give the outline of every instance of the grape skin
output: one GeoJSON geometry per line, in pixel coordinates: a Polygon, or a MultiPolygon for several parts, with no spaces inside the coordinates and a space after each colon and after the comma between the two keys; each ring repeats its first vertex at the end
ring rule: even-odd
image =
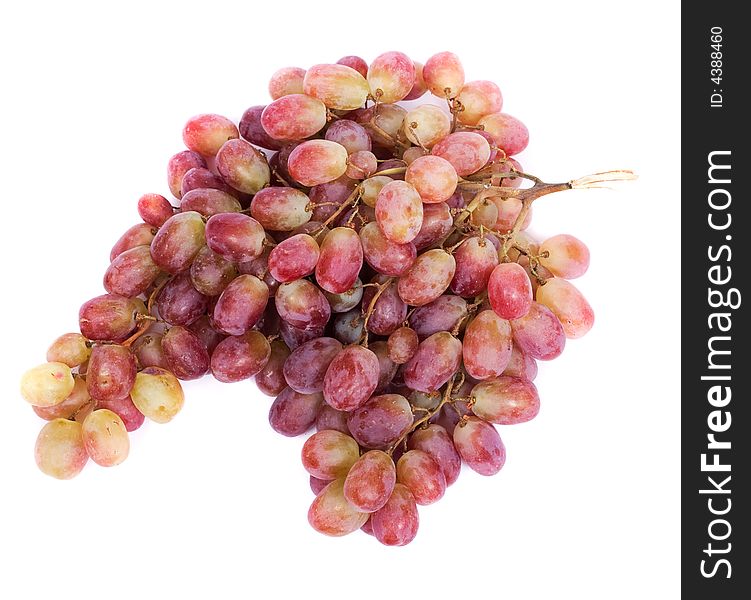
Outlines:
{"type": "Polygon", "coordinates": [[[54,340],[47,351],[46,358],[47,362],[59,362],[65,364],[70,368],[74,368],[82,364],[88,360],[91,353],[91,349],[85,337],[79,333],[67,333],[60,336],[54,340]]]}
{"type": "Polygon", "coordinates": [[[453,436],[454,444],[463,461],[473,470],[481,475],[488,476],[493,475],[500,471],[506,460],[506,450],[496,429],[485,421],[475,416],[471,416],[459,423],[454,430],[453,436]]]}
{"type": "Polygon", "coordinates": [[[536,388],[531,381],[514,377],[503,376],[479,382],[472,390],[471,395],[475,401],[472,408],[474,414],[480,418],[493,423],[507,425],[529,421],[538,414],[540,406],[539,396],[536,388]]]}
{"type": "Polygon", "coordinates": [[[361,346],[347,346],[334,358],[327,369],[324,379],[323,394],[327,403],[335,409],[349,411],[356,409],[364,404],[377,387],[380,368],[378,359],[373,352],[361,346]]]}
{"type": "Polygon", "coordinates": [[[413,449],[402,455],[397,464],[397,480],[408,488],[412,493],[416,503],[420,505],[429,505],[441,499],[444,495],[447,485],[444,473],[431,455],[419,449],[413,449]]]}
{"type": "Polygon", "coordinates": [[[393,459],[386,453],[379,450],[370,450],[358,458],[349,471],[344,482],[343,493],[348,502],[356,509],[362,512],[371,513],[383,507],[391,496],[397,477],[393,459]]]}
{"type": "Polygon", "coordinates": [[[119,415],[108,409],[97,409],[87,416],[82,425],[82,435],[85,448],[87,453],[92,460],[100,466],[111,467],[122,463],[128,457],[130,445],[127,431],[123,422],[119,415]]]}
{"type": "Polygon", "coordinates": [[[328,429],[313,434],[304,444],[301,453],[302,464],[309,474],[320,479],[331,480],[346,476],[352,466],[359,460],[359,447],[353,438],[339,431],[328,429]]]}
{"type": "Polygon", "coordinates": [[[88,460],[88,456],[83,442],[82,427],[80,423],[61,418],[57,418],[46,424],[39,433],[35,446],[35,458],[37,465],[42,472],[57,479],[70,479],[76,476],[83,468],[88,460]]]}
{"type": "Polygon", "coordinates": [[[288,437],[293,437],[303,434],[313,426],[318,412],[323,402],[323,397],[321,393],[309,394],[301,394],[288,387],[279,393],[270,407],[269,416],[270,425],[276,432],[288,437]]]}
{"type": "Polygon", "coordinates": [[[405,384],[412,389],[424,392],[430,392],[436,390],[446,383],[458,369],[461,363],[462,353],[462,343],[448,332],[441,331],[434,334],[421,342],[414,356],[406,363],[403,375],[405,384]]]}
{"type": "Polygon", "coordinates": [[[21,394],[25,400],[34,406],[43,407],[50,407],[61,404],[73,391],[75,383],[70,367],[60,362],[49,362],[26,371],[22,377],[20,386],[21,394]]]}
{"type": "Polygon", "coordinates": [[[547,279],[546,285],[539,286],[536,293],[537,302],[549,308],[561,324],[566,337],[572,339],[580,338],[588,332],[594,324],[594,313],[592,308],[579,290],[567,280],[558,278],[547,279]]]}
{"type": "Polygon", "coordinates": [[[364,525],[368,518],[368,514],[356,511],[347,501],[343,494],[344,479],[339,479],[329,483],[317,496],[311,505],[308,514],[308,521],[315,530],[329,536],[338,537],[354,532],[364,525]]]}
{"type": "Polygon", "coordinates": [[[412,541],[416,535],[419,525],[419,518],[415,500],[410,490],[401,483],[396,483],[388,501],[383,507],[372,514],[371,519],[373,534],[382,544],[390,546],[403,546],[412,541]]]}

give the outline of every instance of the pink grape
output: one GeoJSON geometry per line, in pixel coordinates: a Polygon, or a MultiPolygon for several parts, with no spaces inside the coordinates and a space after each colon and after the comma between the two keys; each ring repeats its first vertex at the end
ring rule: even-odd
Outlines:
{"type": "Polygon", "coordinates": [[[168,186],[174,197],[180,199],[182,195],[181,186],[184,175],[193,168],[206,168],[207,164],[204,158],[199,154],[189,150],[185,150],[173,155],[168,162],[167,173],[168,186]]]}
{"type": "Polygon", "coordinates": [[[94,298],[84,303],[79,310],[79,324],[81,333],[88,339],[94,341],[103,341],[119,342],[123,341],[129,336],[136,326],[136,315],[142,311],[143,303],[139,300],[110,294],[106,294],[94,298]]]}
{"type": "Polygon", "coordinates": [[[327,370],[332,361],[342,351],[342,345],[338,340],[328,337],[320,337],[304,343],[293,350],[284,365],[283,371],[287,384],[296,391],[309,394],[322,391],[324,387],[324,378],[327,370]]]}
{"type": "Polygon", "coordinates": [[[302,94],[289,94],[275,100],[264,109],[261,116],[261,124],[269,136],[277,140],[287,141],[302,140],[315,134],[326,126],[326,105],[318,99],[302,94]]]}
{"type": "Polygon", "coordinates": [[[384,449],[395,443],[408,432],[413,422],[413,417],[410,405],[406,398],[398,394],[383,394],[371,398],[358,408],[351,412],[348,418],[348,426],[354,439],[363,447],[375,449],[384,449]]]}
{"type": "Polygon", "coordinates": [[[382,544],[389,546],[404,546],[413,540],[417,533],[419,525],[419,517],[414,497],[408,488],[401,483],[397,483],[388,501],[383,507],[372,514],[371,519],[373,534],[382,544]]]}
{"type": "Polygon", "coordinates": [[[408,444],[409,450],[420,450],[431,456],[442,470],[447,486],[452,485],[458,478],[461,468],[461,458],[456,450],[452,439],[444,428],[436,424],[430,424],[426,429],[417,429],[410,437],[408,444]]]}
{"type": "Polygon", "coordinates": [[[200,214],[196,212],[190,211],[176,214],[166,221],[157,233],[151,244],[151,255],[155,263],[163,270],[172,274],[187,270],[200,250],[205,244],[205,226],[200,214]]]}
{"type": "MultiPolygon", "coordinates": [[[[241,137],[256,146],[270,150],[275,151],[279,150],[283,147],[284,143],[271,137],[263,127],[261,120],[262,114],[266,106],[264,105],[257,105],[249,108],[244,112],[239,123],[238,127],[241,137]]],[[[301,93],[301,88],[299,92],[293,93],[301,93]]]]}
{"type": "Polygon", "coordinates": [[[416,159],[408,166],[405,175],[405,181],[413,185],[424,203],[436,203],[443,202],[452,196],[457,187],[458,177],[456,171],[450,162],[438,156],[428,155],[416,159]]]}
{"type": "Polygon", "coordinates": [[[419,343],[419,339],[416,332],[409,327],[402,326],[391,333],[387,341],[388,347],[388,354],[391,360],[397,364],[403,364],[409,361],[413,357],[417,350],[419,343]]]}
{"type": "Polygon", "coordinates": [[[243,209],[240,202],[232,195],[223,190],[211,188],[200,188],[186,191],[181,200],[180,205],[181,212],[195,211],[206,217],[210,217],[217,214],[239,212],[243,209]]]}
{"type": "Polygon", "coordinates": [[[156,279],[160,272],[159,268],[152,259],[149,247],[145,246],[137,246],[118,255],[110,264],[105,273],[103,284],[107,292],[127,297],[134,297],[146,291],[156,279]]]}
{"type": "Polygon", "coordinates": [[[388,355],[388,351],[387,342],[378,340],[369,344],[369,348],[376,356],[379,362],[379,373],[378,384],[374,393],[379,393],[383,391],[390,385],[394,378],[398,369],[398,365],[391,360],[388,355]]]}
{"type": "Polygon", "coordinates": [[[97,346],[93,348],[86,375],[87,387],[89,394],[93,399],[106,401],[121,398],[129,394],[134,384],[137,368],[135,358],[128,348],[113,344],[97,346]]]}
{"type": "Polygon", "coordinates": [[[527,127],[520,121],[514,117],[506,113],[499,112],[485,116],[478,121],[478,125],[483,127],[485,131],[492,135],[495,140],[497,146],[504,151],[507,156],[512,156],[517,154],[524,150],[527,146],[529,141],[529,133],[527,127]]]}
{"type": "Polygon", "coordinates": [[[434,334],[421,342],[415,354],[405,365],[403,374],[405,384],[412,389],[424,392],[430,392],[436,390],[446,383],[459,368],[462,356],[462,343],[448,332],[441,331],[434,334]]]}
{"type": "Polygon", "coordinates": [[[230,335],[241,335],[252,328],[261,318],[268,302],[269,295],[268,286],[257,278],[251,275],[241,275],[234,279],[224,290],[217,301],[213,313],[214,323],[218,329],[230,335]]]}
{"type": "MultiPolygon", "coordinates": [[[[389,335],[399,327],[406,318],[408,310],[407,306],[399,296],[396,286],[392,284],[382,292],[374,304],[372,313],[368,320],[368,330],[377,335],[389,335]]],[[[363,306],[367,309],[376,293],[374,288],[370,287],[365,289],[363,296],[363,306]]],[[[387,279],[382,276],[376,276],[371,283],[383,285],[387,279]]]]}
{"type": "Polygon", "coordinates": [[[532,382],[522,378],[503,376],[483,381],[473,387],[471,394],[475,401],[472,408],[473,413],[482,419],[492,423],[507,425],[525,422],[530,420],[538,414],[540,406],[539,396],[536,388],[532,382]]]}
{"type": "Polygon", "coordinates": [[[329,405],[338,410],[352,411],[365,403],[377,387],[380,368],[378,359],[374,353],[368,349],[361,346],[353,345],[344,348],[331,362],[324,376],[323,391],[324,398],[329,405]]]}
{"type": "Polygon", "coordinates": [[[496,203],[491,199],[484,198],[470,216],[470,222],[478,228],[481,224],[486,228],[493,229],[498,219],[498,208],[496,203]]]}
{"type": "Polygon", "coordinates": [[[128,457],[130,447],[128,435],[125,425],[119,415],[108,409],[97,409],[87,416],[82,425],[82,435],[87,454],[98,465],[107,467],[119,465],[128,457]]]}
{"type": "Polygon", "coordinates": [[[160,316],[167,324],[188,326],[198,319],[206,310],[208,306],[208,297],[198,292],[192,283],[190,273],[181,273],[170,279],[156,296],[156,305],[160,316]]]}
{"type": "Polygon", "coordinates": [[[279,393],[270,407],[269,418],[270,425],[276,432],[288,437],[298,436],[309,430],[315,422],[316,416],[323,402],[322,394],[318,393],[312,394],[301,394],[287,387],[279,393]]]}
{"type": "Polygon", "coordinates": [[[349,413],[343,411],[339,411],[324,403],[316,418],[315,426],[317,431],[330,430],[335,430],[348,435],[350,434],[347,424],[347,417],[349,413]]]}
{"type": "Polygon", "coordinates": [[[425,104],[408,112],[404,119],[403,131],[409,141],[421,147],[430,148],[443,138],[451,133],[451,119],[445,111],[435,105],[425,104]]]}
{"type": "Polygon", "coordinates": [[[242,139],[233,139],[223,143],[216,156],[216,168],[223,180],[236,190],[248,194],[254,194],[270,183],[270,170],[267,162],[263,154],[248,142],[242,139]]]}
{"type": "Polygon", "coordinates": [[[199,378],[208,372],[210,364],[209,354],[205,346],[198,336],[190,330],[181,326],[176,326],[169,329],[165,334],[162,340],[162,348],[170,370],[178,379],[190,380],[199,378]]]}
{"type": "Polygon", "coordinates": [[[475,416],[469,416],[455,427],[453,434],[454,444],[463,461],[473,470],[481,475],[488,476],[498,473],[504,465],[506,457],[505,447],[496,429],[489,423],[475,416]]]}
{"type": "Polygon", "coordinates": [[[493,310],[502,318],[509,320],[521,318],[528,312],[532,303],[532,288],[528,276],[522,267],[516,263],[502,263],[494,268],[488,281],[488,297],[493,310]]]}
{"type": "Polygon", "coordinates": [[[451,214],[449,206],[444,202],[432,204],[424,204],[423,209],[423,219],[422,224],[417,236],[412,241],[418,251],[423,250],[435,244],[447,236],[450,232],[453,226],[453,218],[451,214]]]}
{"type": "MultiPolygon", "coordinates": [[[[511,177],[512,172],[512,168],[519,172],[523,172],[522,165],[514,158],[508,157],[503,161],[496,162],[492,167],[491,184],[506,187],[519,188],[525,179],[519,177],[511,177]]],[[[493,145],[495,145],[495,139],[493,139],[493,145]]]]}
{"type": "Polygon", "coordinates": [[[532,302],[529,311],[522,317],[511,322],[514,341],[523,352],[535,359],[542,360],[551,360],[558,357],[562,353],[565,346],[566,338],[564,329],[561,323],[552,311],[545,306],[537,302],[532,302]]]}
{"type": "Polygon", "coordinates": [[[271,76],[268,87],[269,93],[272,99],[276,100],[284,96],[292,94],[303,94],[303,81],[306,73],[305,69],[297,67],[285,67],[278,70],[271,76]]]}
{"type": "Polygon", "coordinates": [[[497,315],[491,310],[484,310],[479,313],[466,328],[463,341],[463,362],[468,375],[476,379],[481,380],[501,375],[508,365],[512,350],[512,333],[510,323],[497,315]]]}
{"type": "Polygon", "coordinates": [[[241,262],[251,260],[259,256],[263,250],[263,245],[265,237],[265,233],[261,224],[253,218],[239,213],[224,213],[212,216],[207,222],[205,228],[206,244],[215,252],[226,259],[233,262],[241,262]]]}
{"type": "Polygon", "coordinates": [[[218,296],[237,275],[238,273],[234,263],[214,252],[207,245],[199,251],[190,268],[190,280],[196,291],[205,296],[218,296]]]}
{"type": "Polygon", "coordinates": [[[567,338],[575,339],[583,336],[594,326],[594,312],[590,305],[578,289],[565,279],[553,278],[547,280],[546,284],[539,287],[536,293],[536,301],[550,309],[560,322],[567,338]]]}
{"type": "Polygon", "coordinates": [[[415,67],[413,61],[403,53],[392,51],[380,55],[373,60],[368,68],[367,80],[371,93],[379,102],[391,104],[402,99],[410,93],[415,81],[415,67]]]}
{"type": "Polygon", "coordinates": [[[354,69],[364,77],[367,77],[368,65],[361,57],[352,55],[343,57],[337,61],[337,65],[338,64],[344,65],[354,69]]]}
{"type": "Polygon", "coordinates": [[[337,64],[321,64],[310,67],[306,72],[303,83],[303,90],[305,94],[320,100],[330,109],[339,110],[354,110],[364,105],[369,92],[368,84],[364,77],[356,70],[345,65],[337,64]]]}
{"type": "Polygon", "coordinates": [[[319,260],[320,250],[318,245],[314,238],[306,234],[298,234],[284,240],[271,250],[268,261],[269,271],[274,278],[281,283],[290,282],[313,273],[319,260]]]}
{"type": "Polygon", "coordinates": [[[589,250],[585,244],[573,236],[564,234],[560,234],[547,239],[541,244],[539,250],[541,254],[546,252],[550,255],[540,257],[540,263],[556,276],[566,279],[573,279],[581,276],[587,271],[590,260],[589,250]]]}
{"type": "MultiPolygon", "coordinates": [[[[515,198],[511,198],[504,200],[497,198],[491,199],[495,203],[498,213],[496,223],[494,228],[501,232],[510,232],[513,228],[522,210],[523,206],[521,201],[515,198]]],[[[528,211],[527,216],[523,222],[521,229],[525,229],[531,219],[531,211],[528,211]]]]}
{"type": "Polygon", "coordinates": [[[467,314],[467,303],[463,298],[452,295],[442,295],[432,302],[417,308],[410,317],[409,324],[422,340],[440,331],[451,331],[467,314]]]}
{"type": "MultiPolygon", "coordinates": [[[[210,355],[216,347],[226,336],[223,332],[218,331],[213,324],[213,320],[207,315],[203,315],[197,320],[189,325],[188,327],[203,343],[206,347],[210,355]]],[[[154,366],[167,366],[160,364],[155,364],[154,366]]]]}
{"type": "Polygon", "coordinates": [[[354,230],[346,227],[337,227],[327,234],[320,247],[320,254],[315,271],[316,281],[322,289],[331,293],[342,293],[352,288],[357,279],[363,263],[363,251],[359,236],[354,230]]]}
{"type": "Polygon", "coordinates": [[[152,193],[143,195],[139,198],[137,206],[139,215],[146,223],[155,227],[160,227],[167,219],[173,215],[173,207],[165,197],[159,194],[152,193]]]}
{"type": "Polygon", "coordinates": [[[301,457],[303,466],[309,474],[320,479],[329,480],[345,477],[351,468],[357,461],[359,457],[359,448],[357,442],[350,436],[335,430],[323,430],[312,435],[304,444],[301,453],[301,457]]]}
{"type": "Polygon", "coordinates": [[[515,344],[512,345],[512,352],[507,366],[503,373],[504,376],[516,377],[532,381],[537,377],[538,369],[535,359],[525,353],[515,344]]]}
{"type": "Polygon", "coordinates": [[[456,264],[456,271],[451,282],[451,289],[455,294],[465,297],[473,297],[482,293],[487,287],[491,274],[498,264],[498,253],[490,241],[476,237],[470,237],[464,241],[454,253],[456,264]]]}
{"type": "Polygon", "coordinates": [[[485,137],[473,132],[456,132],[445,137],[433,146],[431,154],[445,159],[452,165],[459,176],[464,177],[476,172],[486,164],[490,156],[490,147],[485,137]]]}
{"type": "Polygon", "coordinates": [[[106,401],[97,401],[96,405],[98,409],[106,409],[111,411],[119,416],[123,423],[127,432],[131,432],[136,430],[142,426],[145,420],[145,416],[140,412],[131,399],[130,394],[122,398],[106,401]]]}
{"type": "Polygon", "coordinates": [[[371,139],[366,129],[360,124],[354,121],[345,119],[341,119],[332,123],[328,128],[325,135],[326,140],[338,143],[347,149],[348,154],[353,154],[360,151],[370,151],[372,147],[371,139]]]}
{"type": "Polygon", "coordinates": [[[82,427],[80,423],[61,418],[57,418],[44,425],[38,436],[35,446],[35,456],[36,464],[43,473],[58,479],[70,479],[76,476],[83,468],[88,460],[88,456],[83,441],[82,427]]]}
{"type": "Polygon", "coordinates": [[[344,175],[347,168],[347,150],[340,144],[326,140],[311,140],[302,143],[293,150],[289,157],[288,168],[291,176],[298,182],[308,187],[330,182],[344,175]]]}
{"type": "Polygon", "coordinates": [[[396,469],[391,456],[381,450],[370,450],[358,458],[351,468],[346,476],[343,489],[344,495],[351,506],[362,512],[371,513],[383,507],[391,496],[396,482],[396,469]]]}
{"type": "Polygon", "coordinates": [[[156,228],[146,223],[139,223],[126,231],[118,240],[112,248],[110,254],[110,261],[112,261],[123,252],[138,246],[150,246],[157,232],[156,228]]]}
{"type": "MultiPolygon", "coordinates": [[[[278,325],[280,334],[286,345],[293,350],[303,343],[322,336],[324,332],[325,326],[315,326],[310,329],[306,329],[295,327],[280,318],[278,325]]],[[[334,330],[337,327],[335,323],[334,330]]]]}
{"type": "Polygon", "coordinates": [[[454,54],[450,52],[441,52],[430,57],[426,62],[423,68],[423,76],[425,83],[432,94],[440,98],[455,98],[461,91],[464,84],[464,69],[458,57],[454,54]]]}
{"type": "Polygon", "coordinates": [[[84,336],[79,333],[66,333],[55,339],[47,351],[46,358],[47,362],[61,362],[71,368],[77,367],[87,361],[91,353],[90,345],[84,336]]]}
{"type": "Polygon", "coordinates": [[[359,233],[364,258],[377,272],[389,276],[400,276],[413,264],[418,254],[412,241],[402,244],[393,242],[384,235],[376,223],[372,222],[363,226],[359,233]]]}
{"type": "Polygon", "coordinates": [[[415,73],[415,78],[413,86],[409,93],[405,96],[404,100],[415,100],[423,96],[428,90],[427,86],[424,80],[423,73],[424,64],[414,61],[415,73]]]}
{"type": "Polygon", "coordinates": [[[399,278],[398,285],[398,292],[401,298],[408,304],[414,306],[422,306],[431,302],[438,298],[448,287],[455,274],[456,264],[454,257],[443,249],[432,249],[419,255],[408,271],[399,278]]]}
{"type": "Polygon", "coordinates": [[[283,368],[287,358],[290,354],[290,350],[282,340],[274,340],[270,345],[270,355],[268,360],[255,377],[255,382],[260,391],[269,396],[277,396],[287,385],[283,372],[283,368]]]}
{"type": "Polygon", "coordinates": [[[359,512],[347,502],[343,494],[344,478],[330,482],[316,497],[308,510],[308,521],[315,530],[328,536],[339,537],[354,532],[364,525],[368,518],[368,514],[359,512]]]}
{"type": "Polygon", "coordinates": [[[192,117],[185,125],[183,131],[183,140],[188,149],[206,157],[215,156],[224,143],[229,140],[239,138],[238,128],[228,118],[214,114],[202,114],[192,117]]]}
{"type": "Polygon", "coordinates": [[[406,149],[402,155],[402,159],[407,166],[408,166],[418,158],[429,155],[429,151],[422,148],[418,146],[413,146],[406,149]]]}
{"type": "Polygon", "coordinates": [[[286,187],[268,187],[258,192],[254,197],[251,203],[251,214],[266,230],[279,231],[290,231],[307,223],[311,218],[312,214],[308,207],[311,202],[307,195],[297,189],[286,187]]]}
{"type": "Polygon", "coordinates": [[[402,127],[404,119],[407,111],[400,106],[393,104],[380,104],[377,111],[372,107],[365,109],[361,109],[348,115],[364,126],[374,143],[387,147],[393,147],[398,134],[402,127]]]}
{"type": "Polygon", "coordinates": [[[325,326],[329,319],[331,314],[330,306],[325,296],[314,284],[304,279],[300,279],[280,285],[275,296],[275,305],[280,317],[294,327],[310,330],[325,326]]]}
{"type": "MultiPolygon", "coordinates": [[[[215,189],[230,195],[239,200],[242,195],[238,190],[236,190],[226,183],[220,176],[205,168],[192,168],[184,176],[181,183],[181,192],[184,197],[188,192],[199,189],[215,189]]],[[[181,199],[181,207],[184,205],[181,199]]]]}
{"type": "Polygon", "coordinates": [[[392,181],[384,186],[379,193],[376,205],[376,219],[379,227],[386,238],[395,243],[402,244],[407,243],[416,237],[421,227],[423,215],[422,199],[415,188],[411,184],[401,181],[392,181]]]}
{"type": "Polygon", "coordinates": [[[348,159],[347,169],[345,174],[352,179],[359,180],[365,179],[375,173],[378,166],[376,157],[371,151],[358,151],[351,154],[348,159]]]}
{"type": "Polygon", "coordinates": [[[503,98],[500,90],[496,84],[490,81],[480,80],[465,83],[461,88],[461,92],[456,98],[461,105],[462,109],[457,116],[460,123],[467,125],[477,125],[481,118],[487,115],[500,112],[503,104],[503,98]]]}
{"type": "Polygon", "coordinates": [[[397,480],[411,491],[416,503],[422,505],[429,505],[439,500],[444,495],[447,485],[445,476],[441,468],[431,455],[419,449],[414,449],[408,451],[400,457],[397,466],[397,480]]]}
{"type": "Polygon", "coordinates": [[[257,331],[250,331],[238,336],[230,336],[221,341],[216,347],[211,355],[210,362],[210,369],[213,375],[217,380],[228,383],[243,380],[254,376],[265,366],[269,359],[271,351],[270,344],[264,335],[257,331]]]}

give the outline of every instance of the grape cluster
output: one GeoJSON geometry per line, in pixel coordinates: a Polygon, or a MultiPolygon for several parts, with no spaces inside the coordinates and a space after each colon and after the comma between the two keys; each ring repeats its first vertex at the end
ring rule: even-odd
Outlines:
{"type": "Polygon", "coordinates": [[[182,131],[186,148],[168,160],[168,187],[176,202],[151,192],[137,201],[142,222],[128,229],[113,247],[103,282],[106,293],[85,302],[79,311],[80,333],[66,333],[51,344],[46,362],[22,375],[21,394],[46,421],[36,442],[35,457],[41,471],[62,480],[76,476],[90,459],[101,466],[116,466],[129,455],[129,433],[148,420],[166,424],[183,408],[182,383],[210,373],[222,383],[255,378],[260,391],[275,398],[269,412],[270,427],[288,437],[316,430],[303,445],[302,459],[316,497],[308,512],[309,524],[322,533],[338,537],[361,528],[387,546],[410,543],[419,528],[417,506],[435,503],[458,478],[462,462],[484,476],[499,472],[507,454],[496,427],[528,421],[539,412],[535,361],[557,358],[568,339],[582,336],[593,326],[593,310],[570,280],[584,274],[590,261],[586,245],[570,235],[557,235],[539,243],[526,233],[532,201],[547,194],[629,176],[622,171],[551,185],[525,173],[513,157],[528,145],[527,127],[502,109],[502,93],[492,81],[465,81],[462,65],[452,52],[436,53],[423,65],[398,52],[386,52],[369,64],[354,55],[308,69],[284,68],[270,80],[271,104],[248,108],[238,123],[213,113],[192,117],[182,131]],[[398,105],[430,93],[434,103],[398,105]]]}

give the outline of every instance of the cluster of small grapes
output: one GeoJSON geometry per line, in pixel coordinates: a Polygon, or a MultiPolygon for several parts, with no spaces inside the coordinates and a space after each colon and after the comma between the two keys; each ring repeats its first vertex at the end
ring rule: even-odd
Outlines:
{"type": "Polygon", "coordinates": [[[590,259],[586,245],[570,235],[557,235],[539,244],[526,233],[532,202],[545,194],[625,177],[624,173],[603,174],[552,185],[524,173],[514,156],[528,145],[528,130],[519,120],[503,112],[501,90],[491,81],[466,82],[457,56],[443,51],[421,65],[398,51],[379,55],[370,65],[355,56],[308,69],[286,68],[274,73],[269,86],[272,103],[247,109],[238,126],[223,116],[206,114],[189,119],[182,136],[188,149],[173,156],[168,163],[168,185],[178,207],[159,194],[145,194],[137,204],[143,222],[130,228],[115,244],[103,282],[107,293],[85,302],[79,311],[80,333],[63,334],[50,346],[46,362],[22,376],[21,394],[47,422],[36,442],[36,462],[44,473],[62,479],[74,477],[89,459],[102,466],[118,465],[129,455],[129,433],[148,419],[168,423],[184,405],[180,380],[195,380],[208,372],[224,383],[255,377],[260,391],[275,397],[268,416],[273,429],[288,437],[318,430],[303,444],[302,459],[316,497],[307,515],[314,529],[337,537],[361,528],[386,545],[404,545],[414,538],[418,525],[417,507],[437,501],[458,477],[462,461],[482,475],[496,474],[505,462],[505,449],[495,426],[526,422],[539,412],[535,360],[552,360],[562,352],[566,339],[580,337],[593,325],[593,311],[569,280],[585,273],[590,259]],[[395,102],[417,99],[428,91],[446,105],[422,104],[408,110],[395,102]]]}

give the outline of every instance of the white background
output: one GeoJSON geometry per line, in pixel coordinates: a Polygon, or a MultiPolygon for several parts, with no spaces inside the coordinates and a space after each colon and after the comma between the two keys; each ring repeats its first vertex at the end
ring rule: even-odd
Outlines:
{"type": "Polygon", "coordinates": [[[337,598],[494,597],[510,599],[678,598],[679,537],[679,6],[677,2],[418,2],[372,3],[214,2],[144,3],[19,2],[5,3],[0,19],[2,62],[2,277],[3,349],[0,523],[0,598],[337,598]],[[597,325],[585,339],[570,342],[562,358],[542,365],[537,382],[543,402],[541,416],[528,424],[501,428],[509,458],[501,474],[487,479],[466,470],[440,503],[421,510],[420,533],[408,548],[385,548],[361,532],[339,540],[322,537],[307,526],[306,513],[312,497],[298,454],[303,440],[277,436],[266,423],[270,401],[249,382],[227,385],[208,379],[186,384],[187,407],[167,426],[148,423],[131,437],[131,458],[111,471],[90,464],[77,479],[62,483],[39,474],[31,452],[41,423],[20,397],[17,382],[23,370],[43,361],[47,344],[60,333],[76,330],[78,305],[99,292],[111,244],[138,219],[134,203],[144,191],[167,193],[164,165],[181,146],[180,130],[187,116],[214,111],[238,119],[247,106],[267,102],[266,85],[270,73],[282,66],[331,62],[348,53],[369,59],[396,48],[420,61],[446,48],[460,55],[469,79],[494,79],[504,92],[505,110],[524,120],[531,130],[531,146],[519,157],[525,168],[547,180],[565,180],[607,168],[633,168],[641,180],[618,190],[577,191],[546,197],[536,205],[532,231],[543,237],[566,231],[588,242],[592,255],[591,270],[577,282],[596,310],[597,325]]]}

